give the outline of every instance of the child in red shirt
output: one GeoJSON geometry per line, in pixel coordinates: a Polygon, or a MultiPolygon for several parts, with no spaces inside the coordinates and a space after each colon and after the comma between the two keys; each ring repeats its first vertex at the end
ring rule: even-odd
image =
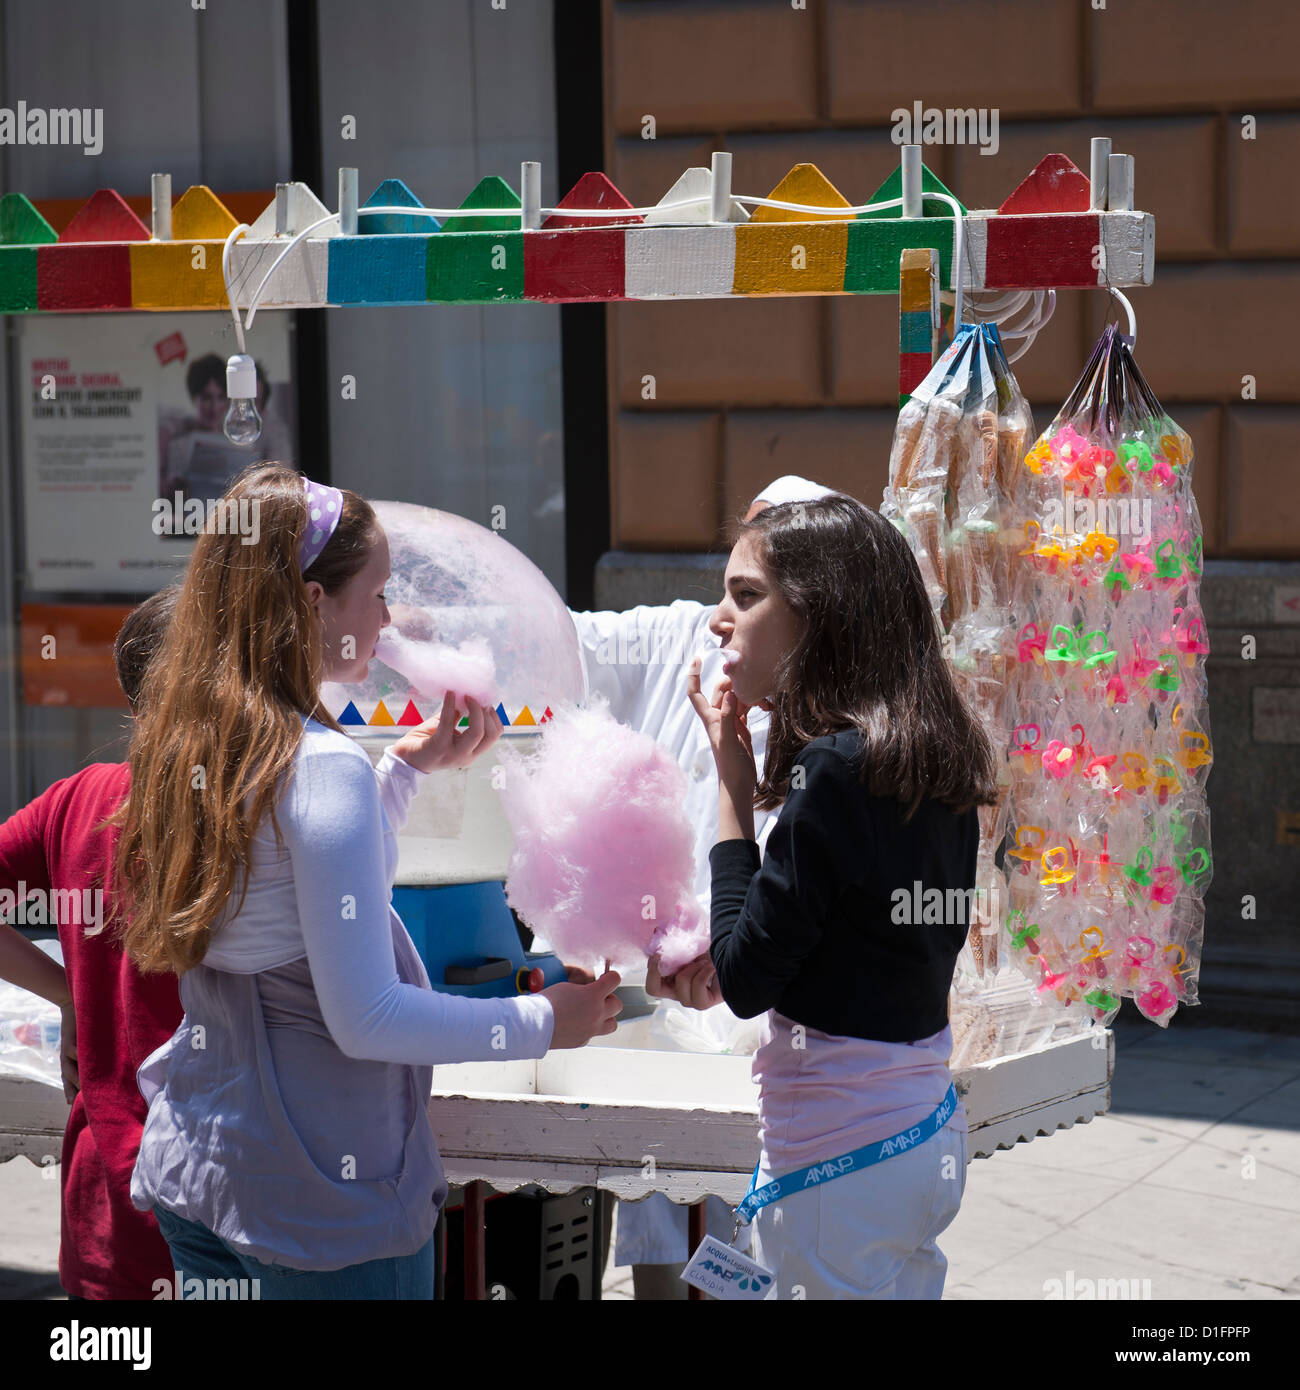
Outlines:
{"type": "MultiPolygon", "coordinates": [[[[146,1111],[136,1080],[137,1067],[177,1031],[182,1015],[175,975],[140,975],[116,943],[107,891],[117,832],[96,828],[117,809],[129,790],[129,765],[97,763],[57,782],[0,826],[0,891],[74,890],[80,902],[94,902],[94,890],[103,891],[102,913],[90,913],[80,922],[56,922],[65,965],[62,969],[11,926],[0,926],[0,976],[58,1004],[63,1010],[65,1092],[72,1101],[61,1154],[61,1202],[60,1283],[70,1296],[88,1299],[150,1299],[157,1281],[173,1282],[172,1256],[152,1214],[136,1211],[128,1195],[146,1111]]],[[[143,675],[170,619],[177,590],[171,585],[136,608],[123,625],[114,647],[119,681],[134,713],[143,675]]]]}

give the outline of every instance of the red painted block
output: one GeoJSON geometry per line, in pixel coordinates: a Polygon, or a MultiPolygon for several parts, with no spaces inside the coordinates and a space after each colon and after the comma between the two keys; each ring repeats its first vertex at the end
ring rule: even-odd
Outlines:
{"type": "Polygon", "coordinates": [[[899,386],[900,394],[909,395],[924,379],[933,365],[929,352],[917,352],[915,353],[901,353],[899,359],[899,386]]]}
{"type": "MultiPolygon", "coordinates": [[[[561,208],[629,208],[633,206],[602,172],[587,172],[573,187],[557,206],[561,208]]],[[[557,211],[542,222],[542,229],[549,230],[570,227],[612,227],[616,219],[560,215],[557,211]]],[[[617,221],[640,224],[644,222],[644,217],[635,215],[617,221]]]]}
{"type": "Polygon", "coordinates": [[[524,295],[526,299],[556,302],[606,301],[625,299],[625,243],[623,229],[582,228],[575,230],[549,231],[529,231],[524,233],[524,295]]]}
{"type": "Polygon", "coordinates": [[[76,213],[60,235],[59,243],[146,241],[150,239],[150,231],[115,190],[101,189],[96,192],[76,213]]]}
{"type": "Polygon", "coordinates": [[[104,245],[51,245],[37,247],[37,308],[48,311],[128,309],[133,308],[129,244],[120,243],[104,245]]]}
{"type": "Polygon", "coordinates": [[[984,284],[987,289],[1026,288],[1047,285],[1066,288],[1097,286],[1099,282],[1096,258],[1100,240],[1098,214],[1061,214],[1038,217],[1014,217],[994,216],[987,219],[987,251],[984,284]]]}
{"type": "Polygon", "coordinates": [[[1001,214],[1037,214],[1059,212],[1086,212],[1090,210],[1090,179],[1065,155],[1056,153],[1045,156],[997,210],[1001,214]]]}

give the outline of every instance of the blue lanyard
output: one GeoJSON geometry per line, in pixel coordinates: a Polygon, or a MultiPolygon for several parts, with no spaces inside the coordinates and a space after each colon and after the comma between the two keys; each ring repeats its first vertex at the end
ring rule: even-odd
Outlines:
{"type": "Polygon", "coordinates": [[[944,1099],[934,1112],[918,1125],[891,1137],[818,1164],[783,1175],[755,1190],[759,1166],[755,1168],[746,1194],[735,1214],[738,1222],[749,1224],[757,1210],[812,1185],[828,1182],[873,1165],[924,1142],[941,1130],[955,1112],[958,1099],[954,1082],[950,1084],[944,1099]]]}

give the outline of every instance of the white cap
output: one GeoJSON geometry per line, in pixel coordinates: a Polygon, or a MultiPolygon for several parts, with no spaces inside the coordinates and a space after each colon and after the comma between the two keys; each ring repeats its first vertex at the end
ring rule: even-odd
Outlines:
{"type": "Polygon", "coordinates": [[[257,379],[254,359],[248,354],[235,354],[227,360],[227,395],[229,399],[255,399],[257,394],[257,379]]]}
{"type": "Polygon", "coordinates": [[[823,486],[796,475],[784,475],[770,484],[754,498],[753,502],[764,501],[771,505],[796,502],[812,502],[834,494],[835,490],[823,486]]]}

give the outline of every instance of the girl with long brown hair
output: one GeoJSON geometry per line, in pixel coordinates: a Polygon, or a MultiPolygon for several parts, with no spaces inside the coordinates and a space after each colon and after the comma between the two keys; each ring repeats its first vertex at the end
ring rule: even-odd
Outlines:
{"type": "Polygon", "coordinates": [[[130,749],[131,789],[121,809],[117,862],[127,952],[142,971],[176,970],[185,1014],[177,1034],[139,1069],[149,1110],[132,1183],[132,1202],[155,1211],[187,1296],[201,1296],[208,1280],[255,1280],[261,1298],[431,1298],[433,1283],[432,1231],[447,1189],[427,1111],[433,1062],[538,1057],[550,1047],[574,1047],[615,1028],[617,974],[512,999],[478,1000],[435,993],[390,899],[397,857],[396,838],[421,779],[438,768],[465,767],[490,749],[502,731],[496,714],[467,697],[468,729],[457,733],[455,693],[448,692],[440,715],[403,735],[374,766],[319,702],[321,681],[361,681],[388,615],[383,588],[389,574],[388,543],[371,507],[356,493],[317,485],[279,464],[259,464],[237,476],[195,547],[165,643],[150,668],[130,749]]]}
{"type": "Polygon", "coordinates": [[[754,1257],[769,1270],[780,1298],[938,1298],[947,1266],[934,1240],[957,1213],[965,1182],[966,1120],[951,1081],[947,1000],[957,956],[967,934],[978,839],[977,806],[994,800],[996,779],[992,748],[953,684],[915,560],[902,536],[877,513],[843,494],[771,507],[735,528],[723,599],[709,625],[726,650],[725,677],[710,701],[700,690],[697,663],[688,678],[688,695],[708,731],[719,775],[719,840],[712,850],[711,951],[666,984],[685,1005],[706,1006],[722,998],[740,1017],[767,1016],[753,1071],[760,1087],[761,1155],[740,1219],[754,1221],[754,1257]],[[763,780],[758,782],[744,716],[755,704],[771,712],[763,780]],[[782,805],[761,863],[754,839],[754,809],[782,805]]]}

